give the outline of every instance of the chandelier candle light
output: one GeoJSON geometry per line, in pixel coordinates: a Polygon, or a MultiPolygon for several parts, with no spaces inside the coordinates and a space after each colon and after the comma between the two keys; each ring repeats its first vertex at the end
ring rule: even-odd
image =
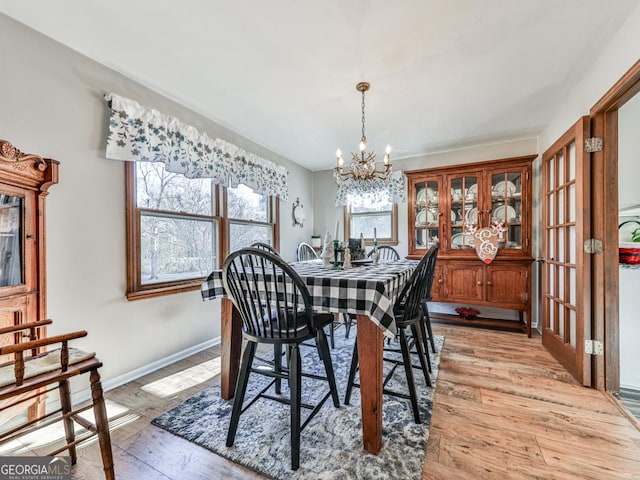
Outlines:
{"type": "Polygon", "coordinates": [[[370,88],[370,84],[366,82],[361,82],[356,85],[356,89],[362,94],[362,133],[361,140],[359,145],[360,153],[356,154],[352,153],[352,161],[350,167],[350,171],[344,172],[344,160],[340,149],[336,150],[337,164],[335,171],[336,176],[342,180],[360,180],[387,179],[391,172],[390,154],[391,150],[391,146],[387,145],[384,158],[383,170],[377,170],[376,165],[375,154],[372,150],[370,153],[366,153],[367,141],[365,131],[365,92],[370,88]]]}

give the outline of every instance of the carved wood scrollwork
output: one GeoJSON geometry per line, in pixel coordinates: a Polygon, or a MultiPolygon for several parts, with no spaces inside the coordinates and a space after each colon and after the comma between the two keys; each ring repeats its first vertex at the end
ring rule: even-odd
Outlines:
{"type": "MultiPolygon", "coordinates": [[[[47,163],[42,157],[32,154],[26,154],[17,149],[11,142],[4,140],[0,140],[0,160],[15,162],[33,161],[35,168],[41,171],[45,171],[47,168],[47,163]]],[[[22,164],[16,164],[14,168],[18,170],[24,170],[26,167],[22,164]]]]}

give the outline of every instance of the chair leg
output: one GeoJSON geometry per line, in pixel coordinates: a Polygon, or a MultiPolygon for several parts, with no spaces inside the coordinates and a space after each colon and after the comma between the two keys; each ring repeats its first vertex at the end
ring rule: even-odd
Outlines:
{"type": "Polygon", "coordinates": [[[420,424],[421,422],[418,405],[416,388],[413,374],[413,370],[409,348],[405,330],[402,327],[399,332],[400,343],[404,366],[407,381],[409,390],[411,404],[413,410],[415,423],[420,424]]]}
{"type": "Polygon", "coordinates": [[[289,382],[291,394],[290,404],[291,412],[291,423],[290,427],[291,437],[291,470],[297,470],[299,466],[300,448],[300,425],[301,417],[300,413],[301,403],[301,362],[299,346],[294,344],[289,347],[291,350],[289,369],[289,382]]]}
{"type": "Polygon", "coordinates": [[[352,391],[355,381],[355,377],[358,367],[358,357],[357,342],[354,342],[354,347],[352,355],[352,359],[349,374],[345,396],[345,405],[349,405],[352,391]]]}
{"type": "Polygon", "coordinates": [[[103,465],[106,480],[115,480],[115,476],[112,449],[108,421],[100,377],[96,368],[90,372],[91,393],[96,426],[103,465]]]}
{"type": "Polygon", "coordinates": [[[429,387],[432,387],[431,379],[429,373],[430,369],[430,360],[428,360],[428,350],[426,354],[424,348],[428,348],[423,345],[422,341],[419,336],[419,325],[415,324],[411,326],[412,333],[415,339],[416,352],[418,356],[419,360],[426,382],[429,387]]]}
{"type": "Polygon", "coordinates": [[[351,316],[347,313],[343,313],[343,318],[345,325],[345,338],[349,338],[350,328],[351,330],[353,320],[351,316]]]}
{"type": "Polygon", "coordinates": [[[251,366],[254,358],[256,347],[256,342],[249,341],[246,346],[242,357],[240,373],[237,382],[231,419],[226,441],[226,446],[231,447],[234,442],[238,424],[247,387],[251,366]]]}
{"type": "Polygon", "coordinates": [[[433,334],[432,329],[427,302],[423,300],[422,305],[424,316],[424,322],[426,325],[429,339],[431,344],[432,350],[435,355],[436,352],[434,338],[433,334]]]}
{"type": "Polygon", "coordinates": [[[420,338],[426,360],[427,360],[428,369],[429,373],[432,373],[432,367],[431,360],[429,352],[428,340],[426,334],[426,328],[422,317],[416,326],[417,334],[421,336],[416,338],[416,339],[420,338]]]}
{"type": "Polygon", "coordinates": [[[330,329],[329,332],[331,344],[331,349],[334,349],[335,347],[335,341],[334,328],[333,321],[329,326],[330,329]]]}
{"type": "Polygon", "coordinates": [[[325,333],[323,329],[317,329],[317,346],[321,358],[324,364],[325,369],[334,405],[337,409],[340,406],[335,378],[328,345],[325,333]]]}
{"type": "MultiPolygon", "coordinates": [[[[62,413],[67,414],[72,411],[71,397],[70,394],[69,383],[67,379],[59,381],[59,391],[62,413]]],[[[63,421],[67,444],[72,444],[75,440],[74,422],[70,416],[66,416],[63,421]]],[[[72,465],[75,465],[77,461],[77,454],[75,445],[70,445],[68,449],[72,465]]]]}
{"type": "MultiPolygon", "coordinates": [[[[282,344],[274,344],[274,372],[278,373],[282,372],[282,344]]],[[[280,378],[275,378],[275,394],[281,394],[281,383],[282,383],[280,378]]]]}

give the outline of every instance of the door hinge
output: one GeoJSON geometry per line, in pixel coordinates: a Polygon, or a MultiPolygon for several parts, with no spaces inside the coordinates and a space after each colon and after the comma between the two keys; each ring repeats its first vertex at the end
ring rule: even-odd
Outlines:
{"type": "Polygon", "coordinates": [[[589,355],[593,355],[598,356],[603,355],[604,351],[603,341],[593,340],[585,340],[585,353],[589,355]]]}
{"type": "Polygon", "coordinates": [[[603,137],[592,137],[584,139],[584,151],[587,153],[600,152],[603,148],[603,137]]]}
{"type": "Polygon", "coordinates": [[[602,240],[598,239],[591,238],[584,241],[584,252],[588,254],[595,254],[603,252],[603,245],[602,240]]]}

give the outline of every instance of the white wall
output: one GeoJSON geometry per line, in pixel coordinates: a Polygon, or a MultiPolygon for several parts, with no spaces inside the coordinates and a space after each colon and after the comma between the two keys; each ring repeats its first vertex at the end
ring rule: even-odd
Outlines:
{"type": "Polygon", "coordinates": [[[86,328],[90,335],[77,343],[79,347],[95,351],[104,363],[102,374],[107,383],[169,356],[216,338],[220,333],[219,300],[203,302],[198,291],[130,302],[126,300],[124,163],[105,159],[108,108],[101,95],[108,90],[133,99],[144,105],[174,116],[212,136],[217,136],[286,167],[290,172],[290,201],[281,202],[281,248],[286,259],[294,259],[297,242],[310,238],[313,221],[311,172],[255,144],[127,78],[90,60],[5,16],[0,14],[0,45],[4,68],[0,81],[0,137],[10,141],[23,151],[60,160],[60,184],[51,187],[47,203],[48,314],[55,322],[49,331],[54,334],[86,328]],[[292,227],[291,206],[297,196],[306,207],[308,220],[304,228],[292,227]]]}

